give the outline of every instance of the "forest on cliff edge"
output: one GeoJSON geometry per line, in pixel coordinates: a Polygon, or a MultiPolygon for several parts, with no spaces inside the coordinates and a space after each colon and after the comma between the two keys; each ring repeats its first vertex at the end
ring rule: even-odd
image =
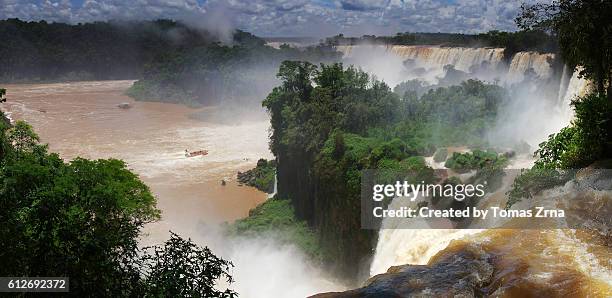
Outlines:
{"type": "MultiPolygon", "coordinates": [[[[278,191],[276,200],[289,200],[298,219],[306,220],[316,232],[323,255],[345,276],[355,278],[362,264],[367,263],[375,243],[376,232],[361,229],[360,214],[360,195],[361,169],[378,169],[416,172],[425,181],[430,174],[423,157],[432,155],[441,148],[449,146],[465,146],[475,149],[487,149],[485,134],[495,118],[498,108],[508,103],[508,89],[471,80],[449,86],[433,86],[425,89],[417,82],[406,82],[391,90],[387,85],[352,67],[346,67],[339,63],[317,66],[307,62],[285,61],[277,73],[282,83],[270,93],[263,104],[271,115],[272,133],[270,147],[277,159],[278,191]]],[[[548,188],[561,184],[572,178],[567,169],[585,167],[595,162],[612,158],[612,120],[610,40],[612,29],[609,4],[577,1],[562,1],[561,6],[547,5],[525,6],[517,21],[522,28],[545,30],[558,40],[561,53],[570,66],[580,66],[582,75],[594,83],[595,91],[571,101],[576,115],[571,124],[538,146],[535,166],[518,177],[509,193],[508,206],[548,188]]],[[[475,168],[490,174],[505,166],[505,158],[495,151],[476,151],[472,153],[451,155],[447,166],[475,168]]]]}

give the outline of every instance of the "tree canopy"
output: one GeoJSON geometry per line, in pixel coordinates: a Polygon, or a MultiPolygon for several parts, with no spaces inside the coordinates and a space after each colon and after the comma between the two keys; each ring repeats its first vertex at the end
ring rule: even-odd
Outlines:
{"type": "Polygon", "coordinates": [[[47,276],[70,277],[70,296],[79,297],[103,296],[122,297],[159,297],[178,296],[205,297],[234,297],[235,293],[230,290],[217,290],[216,281],[223,278],[232,283],[231,277],[228,273],[231,263],[215,256],[208,248],[201,248],[189,240],[185,240],[174,234],[163,246],[141,250],[137,244],[144,224],[157,220],[160,216],[155,197],[137,175],[131,172],[123,161],[114,159],[87,160],[80,157],[66,163],[56,154],[47,152],[47,146],[39,143],[39,137],[26,122],[18,121],[12,126],[0,120],[0,265],[0,276],[47,276]]]}
{"type": "Polygon", "coordinates": [[[607,0],[556,0],[549,3],[539,3],[531,5],[525,4],[521,5],[521,12],[516,19],[518,26],[523,29],[535,29],[546,30],[557,37],[564,61],[571,66],[580,66],[582,74],[596,83],[598,93],[603,94],[608,93],[608,98],[612,99],[612,46],[612,2],[607,0]],[[608,91],[604,90],[607,85],[608,91]]]}
{"type": "Polygon", "coordinates": [[[415,172],[421,181],[431,179],[433,172],[426,164],[423,156],[432,155],[437,146],[446,146],[454,144],[471,145],[483,145],[486,128],[495,118],[498,108],[508,99],[502,87],[471,80],[449,87],[427,86],[414,81],[401,84],[394,92],[383,82],[377,80],[361,70],[340,63],[316,65],[300,61],[284,61],[277,72],[281,84],[272,90],[263,103],[270,113],[272,129],[270,147],[277,159],[278,197],[290,199],[298,219],[305,220],[316,230],[325,258],[339,265],[341,272],[354,277],[354,262],[369,255],[374,234],[369,231],[361,230],[360,201],[362,170],[373,169],[401,172],[415,172]]]}
{"type": "MultiPolygon", "coordinates": [[[[0,39],[2,43],[0,50],[0,81],[6,82],[35,81],[96,80],[121,79],[137,79],[142,77],[147,65],[161,60],[177,51],[219,44],[219,38],[207,31],[189,26],[183,23],[170,20],[140,21],[114,21],[71,24],[40,21],[24,21],[17,19],[0,20],[0,39]]],[[[248,33],[237,30],[234,37],[236,44],[262,45],[264,41],[248,33]]]]}

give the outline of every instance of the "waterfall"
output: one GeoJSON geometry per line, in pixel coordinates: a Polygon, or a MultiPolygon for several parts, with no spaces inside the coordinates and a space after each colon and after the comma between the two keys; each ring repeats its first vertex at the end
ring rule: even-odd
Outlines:
{"type": "MultiPolygon", "coordinates": [[[[404,218],[400,218],[388,217],[383,220],[382,228],[379,232],[379,236],[373,259],[370,268],[370,276],[386,272],[388,268],[395,265],[408,264],[424,265],[428,263],[429,259],[437,253],[445,248],[453,240],[462,238],[469,235],[481,232],[483,230],[473,229],[469,230],[451,229],[429,229],[423,228],[429,226],[424,222],[417,219],[411,219],[410,226],[415,228],[409,229],[406,228],[408,219],[404,218]]],[[[403,206],[415,208],[419,199],[417,198],[414,203],[399,197],[393,199],[389,207],[392,209],[398,209],[403,206]]],[[[442,168],[440,163],[436,163],[432,157],[425,158],[427,165],[435,169],[442,168]]]]}
{"type": "Polygon", "coordinates": [[[472,66],[487,62],[495,67],[501,63],[503,58],[503,48],[477,48],[455,47],[423,46],[406,46],[398,45],[388,46],[377,45],[373,46],[337,46],[336,49],[343,54],[343,59],[350,59],[355,57],[359,50],[365,49],[370,53],[373,49],[383,50],[395,54],[404,59],[412,59],[417,60],[423,66],[433,66],[442,67],[446,65],[454,65],[456,69],[464,71],[469,71],[472,66]]]}
{"type": "Polygon", "coordinates": [[[452,65],[455,69],[469,74],[473,77],[485,81],[500,81],[508,85],[521,82],[526,78],[526,73],[530,72],[541,80],[546,80],[552,77],[554,70],[551,63],[555,58],[555,54],[534,52],[532,51],[516,53],[507,65],[504,61],[504,48],[446,47],[436,46],[371,45],[347,45],[345,46],[336,46],[337,50],[343,54],[343,58],[347,63],[356,65],[384,80],[392,87],[402,81],[418,78],[434,84],[445,74],[444,69],[445,65],[452,65]]]}
{"type": "Polygon", "coordinates": [[[410,264],[419,265],[426,265],[431,257],[448,246],[452,240],[459,239],[471,234],[476,234],[482,230],[470,229],[397,229],[391,227],[379,230],[379,238],[374,257],[370,267],[370,276],[386,272],[389,267],[396,265],[410,264]]]}
{"type": "Polygon", "coordinates": [[[375,45],[373,46],[336,46],[337,50],[343,53],[343,58],[347,63],[358,65],[366,71],[374,74],[392,87],[400,82],[412,79],[420,79],[435,84],[445,74],[444,67],[452,64],[456,70],[469,73],[475,70],[486,70],[490,73],[481,72],[479,79],[493,81],[494,75],[489,74],[503,66],[503,48],[477,48],[455,47],[425,46],[409,46],[395,45],[391,46],[375,45]]]}
{"type": "Polygon", "coordinates": [[[566,91],[567,91],[568,87],[572,74],[573,76],[573,71],[571,74],[568,65],[564,65],[562,74],[559,86],[558,93],[557,103],[559,105],[563,104],[564,99],[566,91]]]}
{"type": "Polygon", "coordinates": [[[516,83],[522,81],[525,76],[525,72],[532,69],[539,78],[546,79],[551,78],[553,71],[551,64],[555,57],[555,54],[542,54],[535,52],[518,52],[513,56],[509,66],[508,74],[506,78],[506,82],[511,83],[516,83]]]}
{"type": "MultiPolygon", "coordinates": [[[[504,48],[471,48],[428,46],[378,46],[338,46],[337,50],[343,53],[343,59],[350,64],[355,64],[382,79],[392,87],[397,83],[416,78],[435,84],[444,73],[444,65],[453,65],[456,70],[467,72],[471,76],[485,81],[495,79],[507,86],[522,82],[530,72],[534,79],[528,82],[538,87],[545,82],[551,84],[556,80],[550,80],[555,74],[552,62],[555,58],[555,54],[543,54],[535,52],[518,52],[505,64],[503,57],[504,48]],[[484,66],[488,68],[488,72],[477,71],[484,66]]],[[[431,257],[448,246],[449,242],[483,231],[476,229],[425,229],[425,224],[416,220],[410,222],[411,229],[405,229],[407,219],[385,218],[379,231],[378,240],[370,267],[370,276],[385,272],[391,266],[405,264],[427,264],[431,257]]],[[[519,135],[519,140],[528,141],[534,126],[542,135],[533,135],[532,145],[536,145],[543,140],[542,138],[568,124],[573,116],[570,102],[575,96],[584,94],[588,85],[586,81],[578,77],[579,70],[574,71],[564,66],[558,86],[552,86],[554,96],[543,98],[531,90],[525,90],[517,95],[517,103],[522,105],[509,114],[524,114],[537,122],[525,122],[525,127],[518,125],[522,120],[512,118],[508,121],[512,128],[526,132],[519,135]],[[533,101],[543,100],[539,104],[533,101]],[[529,114],[524,108],[529,107],[529,114]]],[[[390,208],[397,209],[403,204],[411,204],[405,200],[393,199],[390,208]]],[[[425,159],[431,167],[440,168],[443,163],[434,163],[432,156],[425,159]]],[[[506,134],[513,132],[501,130],[506,134]]]]}
{"type": "Polygon", "coordinates": [[[504,48],[475,48],[453,47],[410,46],[391,46],[389,50],[403,58],[408,59],[422,60],[427,65],[434,65],[440,67],[447,65],[453,65],[456,69],[468,72],[472,66],[481,64],[484,62],[490,63],[493,67],[497,67],[502,61],[504,48]]]}
{"type": "Polygon", "coordinates": [[[587,80],[578,76],[581,70],[582,69],[577,68],[573,73],[564,91],[566,92],[560,93],[559,100],[560,113],[569,119],[573,118],[574,111],[571,107],[571,101],[577,96],[582,96],[586,94],[588,90],[589,84],[587,80]]]}
{"type": "Polygon", "coordinates": [[[277,193],[278,181],[276,173],[275,172],[274,181],[274,185],[273,192],[269,194],[268,195],[268,199],[273,198],[277,193]]]}

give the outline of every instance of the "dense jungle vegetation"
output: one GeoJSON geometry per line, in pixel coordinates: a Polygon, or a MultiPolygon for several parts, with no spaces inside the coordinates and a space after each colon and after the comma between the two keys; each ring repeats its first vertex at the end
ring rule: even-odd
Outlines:
{"type": "MultiPolygon", "coordinates": [[[[17,19],[0,20],[0,39],[2,43],[0,50],[0,82],[20,82],[86,80],[135,79],[142,77],[146,65],[180,49],[211,45],[218,40],[205,31],[195,29],[171,20],[116,22],[97,22],[72,25],[63,23],[49,23],[45,21],[28,22],[17,19]]],[[[235,38],[240,42],[245,42],[246,33],[238,31],[235,38]]]]}
{"type": "MultiPolygon", "coordinates": [[[[39,143],[39,138],[27,123],[18,120],[12,127],[5,120],[4,115],[0,112],[0,162],[0,264],[0,276],[44,276],[69,277],[69,292],[58,296],[86,297],[97,296],[132,297],[234,297],[235,293],[230,290],[217,290],[214,285],[219,278],[232,282],[229,271],[232,266],[230,262],[216,257],[212,252],[174,234],[163,245],[139,249],[138,238],[144,225],[159,218],[160,213],[156,206],[156,200],[146,185],[119,160],[90,160],[78,158],[66,163],[57,154],[48,152],[47,146],[39,143]]],[[[0,99],[5,89],[0,89],[0,99]]]]}
{"type": "Polygon", "coordinates": [[[282,83],[271,92],[263,103],[270,113],[272,126],[271,149],[277,158],[278,197],[290,200],[298,218],[305,220],[320,233],[318,240],[325,257],[335,262],[346,275],[355,275],[355,260],[365,260],[371,252],[375,231],[361,230],[360,213],[361,169],[417,170],[424,176],[429,170],[422,156],[432,155],[437,146],[462,145],[481,146],[486,127],[495,117],[498,109],[507,99],[505,89],[473,80],[466,81],[457,86],[433,88],[418,98],[415,90],[402,89],[403,95],[396,94],[384,83],[373,79],[366,73],[351,66],[347,67],[339,63],[317,66],[307,62],[285,61],[280,67],[278,75],[282,83]]]}
{"type": "MultiPolygon", "coordinates": [[[[317,231],[319,244],[327,257],[336,264],[345,275],[354,277],[361,264],[366,264],[374,243],[375,232],[360,229],[360,178],[364,169],[392,169],[428,171],[422,156],[431,156],[439,146],[459,145],[486,148],[482,140],[487,127],[491,125],[499,108],[508,101],[507,91],[498,86],[471,80],[452,86],[425,87],[417,82],[403,82],[393,91],[385,84],[352,67],[335,64],[317,66],[307,62],[288,61],[281,64],[278,74],[282,84],[274,89],[262,104],[270,111],[272,128],[270,148],[277,158],[278,196],[290,201],[297,217],[305,220],[317,231]]],[[[580,66],[582,75],[595,83],[595,92],[573,100],[576,117],[569,126],[540,145],[536,153],[536,166],[517,178],[507,206],[529,196],[534,192],[567,181],[564,169],[588,166],[596,161],[612,158],[612,106],[610,98],[611,67],[610,60],[611,7],[609,2],[565,0],[546,5],[525,6],[516,23],[529,30],[509,35],[490,33],[480,36],[495,46],[510,45],[512,39],[547,32],[547,38],[539,39],[545,43],[553,39],[558,41],[560,53],[570,66],[580,66]]],[[[506,157],[486,150],[467,154],[452,154],[447,166],[459,168],[478,168],[490,164],[498,168],[506,164],[506,157]]],[[[347,41],[341,36],[337,36],[330,44],[347,41]]],[[[440,37],[435,34],[422,36],[431,40],[440,37]]],[[[463,37],[455,35],[461,43],[463,37]]],[[[409,37],[405,44],[413,42],[409,37]]]]}
{"type": "Polygon", "coordinates": [[[253,37],[252,41],[247,44],[240,43],[230,46],[219,44],[179,49],[174,51],[170,51],[146,66],[142,78],[128,91],[128,95],[137,99],[184,103],[193,106],[207,105],[218,103],[259,105],[257,100],[263,97],[278,83],[273,77],[281,62],[285,60],[301,60],[317,62],[325,62],[334,61],[340,59],[340,54],[330,47],[320,46],[303,49],[284,47],[277,49],[265,45],[262,39],[253,37]]]}

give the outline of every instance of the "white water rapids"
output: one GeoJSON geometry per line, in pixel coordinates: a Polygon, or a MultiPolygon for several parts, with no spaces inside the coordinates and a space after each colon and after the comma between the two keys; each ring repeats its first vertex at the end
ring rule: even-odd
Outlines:
{"type": "MultiPolygon", "coordinates": [[[[501,127],[498,134],[493,134],[490,141],[495,142],[498,136],[516,135],[517,139],[528,143],[532,148],[551,134],[568,125],[573,117],[573,112],[570,105],[572,99],[576,96],[584,94],[587,88],[587,82],[578,76],[578,71],[572,71],[565,67],[562,74],[556,74],[552,64],[555,58],[554,54],[542,54],[534,52],[517,52],[508,63],[503,61],[503,48],[464,48],[425,46],[337,46],[338,50],[344,53],[345,63],[356,65],[382,79],[392,87],[403,81],[414,79],[423,79],[431,84],[437,83],[444,75],[446,65],[453,65],[455,69],[469,73],[471,77],[493,83],[499,83],[508,88],[526,88],[520,92],[516,92],[518,105],[505,113],[511,117],[504,121],[509,122],[509,127],[501,127]],[[542,84],[555,84],[559,87],[554,87],[556,94],[544,95],[533,95],[542,84]],[[515,87],[522,81],[536,77],[531,87],[515,87]]],[[[486,230],[470,229],[408,229],[394,228],[400,222],[393,218],[387,218],[382,222],[387,229],[380,229],[375,252],[370,268],[370,276],[386,272],[389,267],[397,265],[412,264],[424,265],[428,263],[431,257],[443,250],[454,240],[472,237],[486,230]]],[[[585,245],[576,239],[569,241],[565,237],[562,243],[557,243],[555,249],[566,250],[585,245]]],[[[530,158],[523,158],[509,166],[516,169],[529,166],[531,162],[530,158]]],[[[434,162],[430,156],[427,161],[433,168],[441,168],[443,164],[434,162]]],[[[401,200],[395,199],[391,204],[390,209],[401,205],[401,200]]],[[[578,259],[574,261],[590,268],[586,262],[578,259]]]]}

